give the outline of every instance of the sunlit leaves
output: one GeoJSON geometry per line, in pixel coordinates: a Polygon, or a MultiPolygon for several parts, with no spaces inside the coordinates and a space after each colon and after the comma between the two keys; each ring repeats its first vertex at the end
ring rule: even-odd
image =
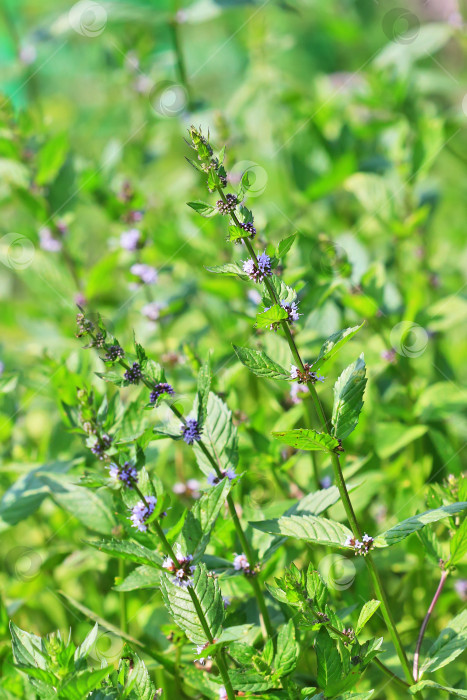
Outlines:
{"type": "Polygon", "coordinates": [[[234,350],[239,360],[257,376],[273,379],[290,379],[290,373],[283,368],[271,359],[267,354],[262,351],[233,345],[234,350]]]}
{"type": "Polygon", "coordinates": [[[382,547],[393,545],[401,541],[413,533],[421,529],[426,525],[440,520],[447,517],[463,512],[467,507],[467,502],[461,502],[452,504],[435,509],[430,510],[402,521],[385,532],[379,535],[375,539],[375,546],[382,547]]]}
{"type": "Polygon", "coordinates": [[[336,382],[334,388],[334,401],[332,417],[332,422],[334,429],[334,434],[337,438],[342,439],[346,438],[354,429],[358,422],[360,413],[363,406],[363,394],[366,386],[365,363],[362,354],[358,359],[344,370],[336,382]]]}

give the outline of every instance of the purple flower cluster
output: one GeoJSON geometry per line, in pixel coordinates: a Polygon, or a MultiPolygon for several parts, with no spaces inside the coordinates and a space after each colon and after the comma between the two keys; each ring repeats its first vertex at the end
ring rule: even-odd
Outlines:
{"type": "Polygon", "coordinates": [[[168,572],[172,574],[172,583],[182,588],[186,588],[192,585],[193,583],[192,575],[195,569],[195,566],[191,564],[193,557],[192,555],[182,555],[180,545],[177,544],[175,553],[176,561],[167,556],[162,565],[168,572]]]}
{"type": "Polygon", "coordinates": [[[248,576],[254,576],[258,571],[252,568],[245,554],[242,553],[235,556],[233,563],[235,570],[239,571],[243,571],[244,574],[248,576]]]}
{"type": "Polygon", "coordinates": [[[105,451],[110,447],[112,442],[112,438],[107,434],[102,434],[97,440],[91,449],[91,452],[95,455],[101,460],[103,460],[105,456],[105,451]]]}
{"type": "Polygon", "coordinates": [[[227,194],[225,202],[221,199],[216,202],[217,209],[221,214],[225,215],[235,211],[238,201],[237,197],[232,194],[227,194]]]}
{"type": "Polygon", "coordinates": [[[354,549],[355,555],[366,555],[372,547],[374,542],[374,538],[365,533],[362,538],[361,542],[353,536],[348,536],[344,544],[346,547],[350,547],[354,549]]]}
{"type": "Polygon", "coordinates": [[[188,445],[192,445],[195,441],[199,441],[201,438],[200,434],[198,421],[195,419],[187,419],[186,424],[182,424],[181,428],[181,432],[184,440],[188,445]]]}
{"type": "Polygon", "coordinates": [[[157,498],[153,496],[147,496],[144,501],[139,501],[132,509],[132,514],[130,518],[133,527],[142,532],[146,532],[148,528],[146,522],[145,522],[154,511],[157,502],[157,498]]]}
{"type": "Polygon", "coordinates": [[[158,276],[158,272],[154,267],[144,264],[140,263],[136,263],[130,268],[130,272],[141,280],[142,283],[147,284],[153,284],[157,282],[158,276]]]}
{"type": "Polygon", "coordinates": [[[226,477],[231,481],[236,478],[237,475],[234,469],[229,469],[225,470],[221,470],[221,474],[220,476],[215,472],[211,472],[207,477],[208,484],[211,486],[215,486],[222,480],[226,477]]]}
{"type": "Polygon", "coordinates": [[[257,283],[263,281],[264,278],[272,275],[271,263],[271,259],[266,253],[262,253],[257,259],[257,263],[251,258],[243,262],[243,271],[248,275],[250,279],[257,283]]]}
{"type": "Polygon", "coordinates": [[[138,479],[138,474],[136,468],[128,462],[125,462],[123,466],[121,466],[115,463],[111,463],[109,468],[110,470],[110,477],[115,481],[120,481],[130,488],[133,488],[133,483],[137,483],[138,479]]]}
{"type": "Polygon", "coordinates": [[[136,251],[139,245],[141,234],[139,230],[135,228],[132,228],[122,233],[120,237],[120,244],[123,249],[130,251],[136,251]]]}
{"type": "Polygon", "coordinates": [[[105,361],[115,361],[120,358],[124,357],[125,353],[123,349],[119,344],[108,346],[106,355],[105,356],[105,361]]]}
{"type": "MultiPolygon", "coordinates": [[[[298,304],[295,302],[291,302],[289,303],[282,300],[279,305],[288,313],[287,320],[291,324],[299,319],[298,304]]],[[[277,331],[281,322],[277,321],[270,324],[270,330],[277,331]]],[[[264,309],[267,311],[272,307],[268,307],[264,309]]]]}
{"type": "Polygon", "coordinates": [[[124,374],[124,379],[128,382],[132,384],[138,384],[142,377],[142,372],[140,364],[138,362],[134,362],[131,368],[128,369],[124,374]]]}
{"type": "Polygon", "coordinates": [[[299,384],[305,384],[309,382],[313,384],[317,382],[317,381],[324,382],[325,378],[323,375],[320,375],[316,372],[310,371],[310,367],[306,362],[304,366],[305,370],[304,373],[298,369],[295,365],[291,365],[290,374],[291,379],[297,379],[299,384]]]}
{"type": "Polygon", "coordinates": [[[149,401],[150,399],[150,403],[156,403],[157,399],[161,396],[165,394],[173,395],[175,393],[173,388],[170,384],[163,382],[165,383],[160,383],[154,386],[154,389],[151,391],[149,401]]]}
{"type": "MultiPolygon", "coordinates": [[[[246,236],[250,239],[253,239],[256,235],[257,232],[255,227],[254,227],[253,223],[249,222],[244,222],[246,223],[241,223],[240,222],[239,227],[245,231],[250,235],[246,236]]],[[[235,239],[235,243],[240,243],[244,240],[241,238],[235,239]]]]}

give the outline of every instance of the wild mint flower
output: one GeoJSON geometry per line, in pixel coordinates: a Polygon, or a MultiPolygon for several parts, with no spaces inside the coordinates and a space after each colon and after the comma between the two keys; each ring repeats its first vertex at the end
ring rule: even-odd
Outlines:
{"type": "Polygon", "coordinates": [[[186,483],[181,482],[177,482],[173,485],[172,490],[175,494],[180,495],[184,495],[191,498],[196,499],[200,498],[201,494],[200,490],[201,486],[200,482],[196,479],[188,479],[186,483]]]}
{"type": "Polygon", "coordinates": [[[219,700],[228,700],[228,697],[227,692],[224,685],[219,688],[219,700]]]}
{"type": "Polygon", "coordinates": [[[214,471],[209,473],[207,477],[208,484],[211,486],[215,486],[222,480],[226,477],[231,481],[236,478],[237,474],[236,474],[235,470],[230,468],[226,470],[221,470],[221,477],[214,471]]]}
{"type": "Polygon", "coordinates": [[[160,383],[154,386],[154,389],[151,391],[149,401],[150,399],[150,403],[156,403],[157,399],[161,396],[165,394],[172,395],[175,393],[174,390],[170,384],[163,382],[165,383],[160,383]]]}
{"type": "MultiPolygon", "coordinates": [[[[255,237],[257,232],[255,227],[254,227],[253,223],[249,222],[244,222],[246,223],[241,223],[240,222],[239,227],[248,233],[248,236],[245,236],[245,238],[249,238],[251,240],[255,237]]],[[[239,244],[243,242],[243,238],[239,238],[235,240],[235,244],[239,244]]]]}
{"type": "Polygon", "coordinates": [[[251,258],[243,262],[243,270],[249,277],[253,281],[257,283],[263,281],[265,277],[272,275],[271,263],[271,259],[266,253],[262,253],[257,259],[257,263],[251,258]]]}
{"type": "Polygon", "coordinates": [[[297,383],[292,383],[290,390],[290,400],[292,404],[296,405],[300,404],[302,400],[298,395],[301,394],[308,393],[309,391],[308,387],[305,385],[297,383]]]}
{"type": "Polygon", "coordinates": [[[187,419],[185,424],[181,424],[181,432],[184,440],[188,445],[192,445],[196,441],[201,440],[198,421],[195,419],[187,419]]]}
{"type": "MultiPolygon", "coordinates": [[[[210,642],[206,642],[205,644],[196,646],[196,655],[198,656],[202,654],[209,645],[210,647],[210,642]]],[[[206,660],[210,660],[213,658],[210,656],[206,656],[208,657],[203,657],[197,660],[200,665],[204,666],[206,662],[206,660]]]]}
{"type": "Polygon", "coordinates": [[[235,211],[238,201],[237,197],[232,194],[227,194],[225,202],[221,199],[216,202],[216,206],[219,212],[224,215],[228,214],[235,211]]]}
{"type": "Polygon", "coordinates": [[[133,228],[123,232],[120,237],[120,244],[123,249],[130,251],[134,251],[138,249],[141,237],[141,233],[137,228],[133,228]]]}
{"type": "Polygon", "coordinates": [[[230,606],[231,602],[229,598],[224,596],[222,596],[223,606],[224,604],[224,610],[225,610],[230,606]]]}
{"type": "Polygon", "coordinates": [[[153,301],[143,306],[141,310],[142,314],[151,321],[157,321],[160,317],[160,312],[164,307],[165,305],[155,301],[153,301]]]}
{"type": "Polygon", "coordinates": [[[146,532],[148,528],[147,524],[145,522],[154,511],[157,502],[157,498],[153,496],[146,496],[146,503],[141,500],[132,508],[132,514],[130,518],[133,527],[142,532],[146,532]]]}
{"type": "Polygon", "coordinates": [[[326,489],[330,488],[332,484],[332,480],[330,476],[324,476],[320,481],[320,485],[322,489],[326,489]]]}
{"type": "Polygon", "coordinates": [[[48,252],[59,252],[62,248],[62,242],[53,236],[51,229],[48,227],[42,227],[39,231],[39,244],[42,249],[48,252]]]}
{"type": "Polygon", "coordinates": [[[133,483],[137,483],[138,479],[138,474],[136,468],[128,462],[125,462],[123,466],[113,463],[110,464],[110,477],[115,481],[120,481],[130,488],[133,488],[133,483]]]}
{"type": "Polygon", "coordinates": [[[105,451],[110,447],[112,442],[112,438],[106,434],[102,434],[97,440],[95,444],[91,448],[91,452],[97,456],[99,460],[103,460],[105,456],[105,451]]]}
{"type": "Polygon", "coordinates": [[[138,384],[142,376],[142,372],[140,364],[138,362],[134,362],[131,367],[124,374],[124,379],[128,382],[132,384],[138,384]]]}
{"type": "Polygon", "coordinates": [[[114,361],[125,356],[125,353],[123,349],[120,345],[116,344],[117,345],[112,345],[107,347],[107,352],[104,358],[106,362],[107,361],[114,361]]]}
{"type": "Polygon", "coordinates": [[[251,573],[251,568],[248,560],[245,554],[242,553],[235,556],[233,563],[234,569],[238,571],[242,571],[246,573],[251,573]]]}
{"type": "MultiPolygon", "coordinates": [[[[296,302],[292,302],[288,303],[281,299],[280,305],[287,313],[287,321],[291,324],[298,320],[300,315],[298,312],[298,306],[296,302]]],[[[270,330],[277,331],[281,322],[277,321],[270,324],[270,330]]],[[[266,307],[264,311],[268,311],[271,307],[266,307]]]]}
{"type": "Polygon", "coordinates": [[[467,579],[459,579],[454,583],[454,587],[457,593],[461,599],[463,601],[467,600],[467,579]]]}
{"type": "Polygon", "coordinates": [[[310,371],[310,366],[307,362],[304,365],[304,371],[299,370],[296,366],[292,364],[290,370],[290,375],[291,379],[297,379],[299,384],[303,384],[310,383],[315,384],[317,381],[324,382],[325,377],[321,375],[314,371],[310,371]]]}
{"type": "Polygon", "coordinates": [[[362,538],[363,541],[360,541],[353,536],[348,536],[343,546],[349,547],[354,549],[355,555],[361,555],[365,556],[369,552],[373,545],[374,539],[366,533],[365,533],[362,538]]]}
{"type": "Polygon", "coordinates": [[[87,319],[83,313],[78,313],[76,317],[76,321],[78,328],[77,337],[81,337],[88,334],[88,333],[93,331],[94,327],[93,323],[87,319]]]}
{"type": "Polygon", "coordinates": [[[193,556],[189,554],[184,556],[181,552],[181,548],[178,543],[174,552],[176,559],[175,563],[171,557],[166,557],[162,565],[168,572],[172,574],[172,583],[182,588],[186,588],[192,585],[193,583],[192,575],[196,567],[191,564],[193,556]]]}
{"type": "Polygon", "coordinates": [[[141,282],[148,285],[153,284],[157,281],[158,277],[158,273],[156,269],[148,264],[137,263],[131,266],[130,271],[135,276],[140,278],[141,282]]]}
{"type": "Polygon", "coordinates": [[[392,349],[387,349],[381,352],[381,358],[388,362],[389,363],[395,363],[396,359],[396,352],[394,348],[390,348],[392,349]]]}

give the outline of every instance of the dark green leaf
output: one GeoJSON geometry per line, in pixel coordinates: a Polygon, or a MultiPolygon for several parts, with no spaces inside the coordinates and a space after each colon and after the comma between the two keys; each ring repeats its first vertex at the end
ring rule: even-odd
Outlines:
{"type": "Polygon", "coordinates": [[[252,349],[245,347],[234,346],[234,350],[239,360],[249,369],[258,376],[273,379],[290,379],[290,373],[270,358],[262,351],[252,349]]]}
{"type": "Polygon", "coordinates": [[[355,362],[344,370],[338,379],[334,387],[334,404],[333,408],[332,421],[334,428],[334,434],[337,438],[342,439],[346,438],[354,429],[358,423],[360,413],[363,406],[363,394],[366,386],[365,367],[363,353],[355,362]]]}

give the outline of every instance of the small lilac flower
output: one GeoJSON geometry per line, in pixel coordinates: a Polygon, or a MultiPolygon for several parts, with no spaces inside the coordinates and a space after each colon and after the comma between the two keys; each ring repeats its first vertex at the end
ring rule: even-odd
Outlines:
{"type": "Polygon", "coordinates": [[[234,469],[230,468],[226,470],[221,470],[221,477],[215,472],[210,472],[207,478],[208,483],[210,486],[214,486],[218,484],[222,480],[226,477],[231,481],[236,478],[237,475],[234,469]]]}
{"type": "Polygon", "coordinates": [[[154,386],[154,389],[151,391],[149,401],[150,399],[150,403],[156,403],[157,399],[161,396],[165,394],[174,395],[174,390],[170,384],[163,382],[165,383],[160,383],[154,386]]]}
{"type": "Polygon", "coordinates": [[[141,500],[132,508],[132,514],[130,518],[133,527],[142,532],[146,532],[148,528],[147,524],[145,522],[154,511],[157,502],[157,498],[153,496],[146,496],[146,503],[141,500]]]}
{"type": "Polygon", "coordinates": [[[224,610],[228,608],[230,606],[231,602],[229,598],[224,596],[222,596],[223,606],[224,604],[224,610]]]}
{"type": "Polygon", "coordinates": [[[219,688],[219,700],[228,700],[228,697],[227,692],[224,685],[219,688]]]}
{"type": "Polygon", "coordinates": [[[168,572],[172,574],[172,583],[177,586],[185,589],[193,584],[192,575],[196,567],[191,564],[193,557],[192,555],[182,555],[180,545],[177,543],[175,553],[176,560],[175,563],[171,557],[166,557],[162,565],[168,572]]]}
{"type": "Polygon", "coordinates": [[[172,490],[175,494],[180,495],[184,495],[190,497],[194,499],[198,499],[201,495],[200,490],[201,484],[197,479],[188,479],[186,483],[178,482],[173,485],[172,490]]]}
{"type": "Polygon", "coordinates": [[[128,382],[132,384],[138,384],[141,378],[142,378],[142,374],[141,367],[138,362],[134,362],[131,368],[128,369],[124,374],[124,379],[128,382]]]}
{"type": "Polygon", "coordinates": [[[467,579],[459,579],[454,583],[454,587],[461,600],[463,601],[467,600],[467,579]]]}
{"type": "Polygon", "coordinates": [[[74,297],[74,303],[78,306],[83,307],[87,305],[88,301],[87,299],[82,292],[77,292],[74,297]]]}
{"type": "Polygon", "coordinates": [[[201,440],[198,421],[195,419],[187,419],[186,424],[181,424],[181,432],[183,436],[183,440],[189,445],[192,445],[196,441],[201,440]]]}
{"type": "Polygon", "coordinates": [[[44,250],[48,252],[59,252],[62,248],[62,242],[54,237],[50,228],[48,227],[42,227],[39,231],[39,241],[40,247],[44,250]]]}
{"type": "Polygon", "coordinates": [[[235,556],[233,563],[234,567],[234,569],[239,571],[241,570],[245,571],[249,571],[250,569],[250,565],[247,558],[245,554],[242,553],[235,556]]]}
{"type": "Polygon", "coordinates": [[[265,277],[272,275],[271,263],[271,259],[266,253],[262,253],[257,259],[257,263],[251,258],[243,262],[243,270],[249,277],[249,278],[255,282],[259,282],[263,281],[265,277]]]}
{"type": "Polygon", "coordinates": [[[291,379],[298,379],[299,377],[299,371],[297,367],[295,365],[291,364],[290,371],[290,375],[291,379]]]}
{"type": "Polygon", "coordinates": [[[112,442],[112,438],[106,434],[102,434],[91,448],[91,452],[98,457],[99,460],[103,460],[105,456],[105,452],[110,446],[112,442]]]}
{"type": "Polygon", "coordinates": [[[228,214],[235,211],[238,201],[237,197],[232,194],[227,194],[225,202],[221,199],[216,202],[216,206],[219,212],[224,215],[228,214]]]}
{"type": "Polygon", "coordinates": [[[158,271],[153,267],[145,264],[139,263],[133,264],[130,269],[130,272],[137,277],[145,284],[153,284],[157,282],[158,276],[158,271]]]}
{"type": "Polygon", "coordinates": [[[120,237],[120,244],[123,249],[130,251],[134,251],[138,249],[141,236],[140,230],[133,228],[122,233],[120,237]]]}
{"type": "MultiPolygon", "coordinates": [[[[196,650],[196,654],[197,656],[201,655],[210,644],[210,642],[208,642],[202,645],[197,645],[196,650]]],[[[203,657],[199,659],[196,659],[200,665],[204,666],[206,662],[206,660],[210,660],[213,658],[210,656],[206,656],[208,657],[203,657]]]]}
{"type": "Polygon", "coordinates": [[[287,311],[288,317],[288,321],[292,323],[298,320],[300,315],[298,311],[298,303],[293,301],[289,303],[282,300],[280,304],[283,309],[287,311]]]}
{"type": "Polygon", "coordinates": [[[353,536],[348,536],[343,546],[349,547],[354,549],[355,555],[361,555],[365,556],[373,546],[374,539],[366,533],[362,537],[362,542],[357,539],[353,536]]]}
{"type": "Polygon", "coordinates": [[[394,348],[390,348],[392,349],[387,349],[381,352],[381,358],[388,362],[389,363],[395,363],[396,359],[396,352],[394,348]]]}
{"type": "Polygon", "coordinates": [[[309,391],[308,386],[297,383],[292,383],[290,390],[290,399],[293,404],[296,405],[300,404],[302,400],[298,395],[301,394],[308,393],[309,391]]]}
{"type": "Polygon", "coordinates": [[[104,356],[105,361],[115,361],[120,358],[124,357],[125,353],[123,349],[120,345],[116,344],[108,347],[105,357],[104,356]]]}
{"type": "Polygon", "coordinates": [[[321,488],[324,489],[328,489],[330,488],[332,484],[332,480],[330,476],[325,476],[321,479],[320,484],[321,488]]]}
{"type": "Polygon", "coordinates": [[[133,483],[137,483],[138,479],[138,474],[136,468],[128,462],[125,462],[123,466],[113,463],[110,464],[110,477],[115,481],[120,481],[130,488],[133,488],[133,483]]]}
{"type": "Polygon", "coordinates": [[[149,303],[144,305],[141,310],[142,314],[151,321],[156,322],[160,317],[160,312],[164,307],[165,305],[155,301],[149,303]]]}

